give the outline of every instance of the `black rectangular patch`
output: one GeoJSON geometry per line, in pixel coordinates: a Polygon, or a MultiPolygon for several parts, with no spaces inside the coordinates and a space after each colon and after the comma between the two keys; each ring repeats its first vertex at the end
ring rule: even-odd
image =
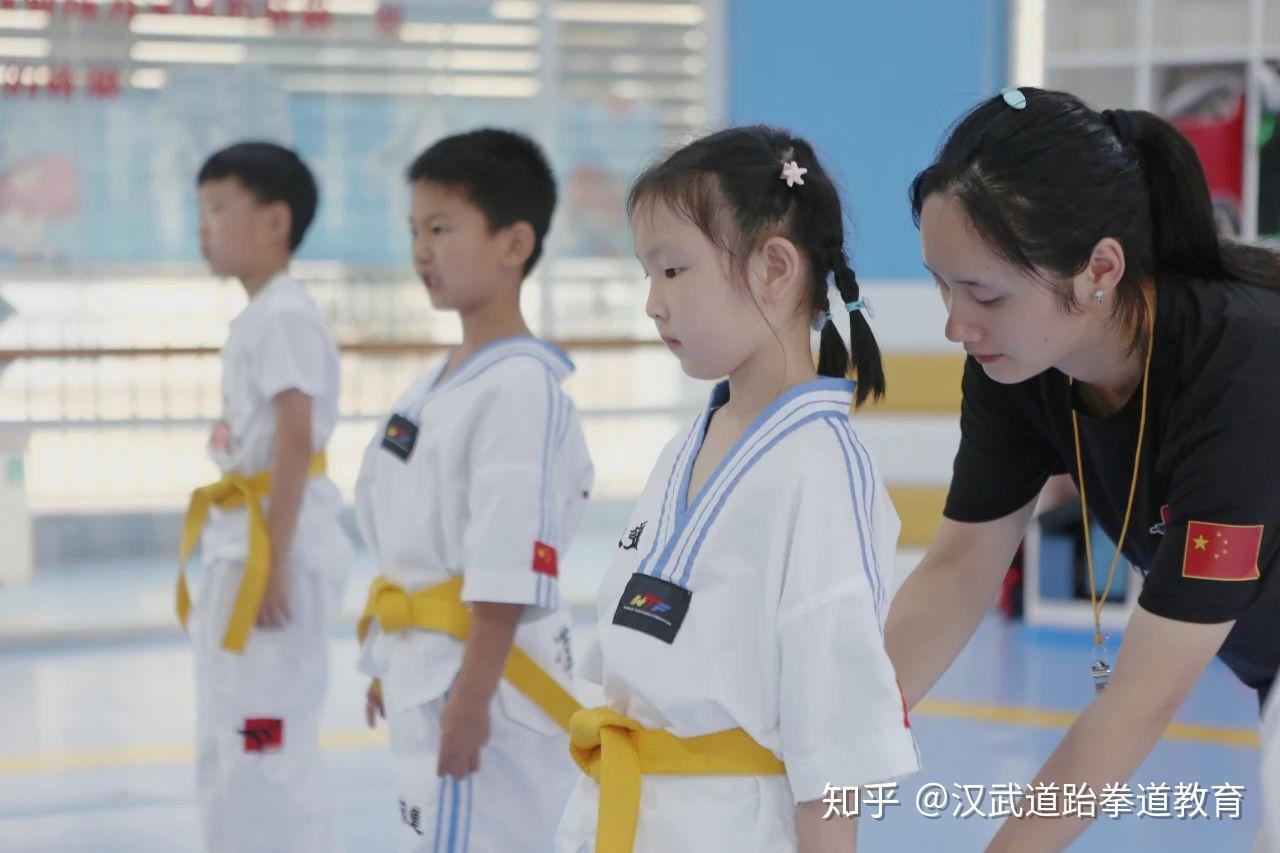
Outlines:
{"type": "Polygon", "coordinates": [[[620,599],[612,621],[616,625],[632,628],[655,637],[669,644],[673,642],[687,613],[692,594],[689,590],[657,577],[635,572],[628,583],[620,599]]]}
{"type": "Polygon", "coordinates": [[[418,425],[398,414],[393,414],[386,426],[381,442],[381,446],[403,461],[407,460],[413,449],[418,435],[418,425]]]}

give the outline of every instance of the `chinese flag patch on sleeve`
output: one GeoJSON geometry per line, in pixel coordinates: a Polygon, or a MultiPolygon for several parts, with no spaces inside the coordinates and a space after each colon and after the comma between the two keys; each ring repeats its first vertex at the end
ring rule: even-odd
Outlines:
{"type": "Polygon", "coordinates": [[[244,721],[244,728],[238,732],[244,737],[244,752],[271,752],[281,750],[283,743],[283,719],[251,718],[244,721]]]}
{"type": "Polygon", "coordinates": [[[1249,581],[1258,579],[1260,575],[1257,563],[1264,529],[1263,525],[1230,525],[1191,521],[1188,525],[1184,552],[1183,577],[1219,581],[1249,581]]]}
{"type": "Polygon", "coordinates": [[[547,575],[554,578],[558,576],[557,559],[556,549],[539,541],[535,541],[532,568],[535,573],[547,575]]]}

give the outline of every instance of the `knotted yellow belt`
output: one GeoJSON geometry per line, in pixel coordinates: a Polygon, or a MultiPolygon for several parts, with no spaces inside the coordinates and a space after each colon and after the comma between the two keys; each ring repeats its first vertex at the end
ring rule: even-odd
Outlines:
{"type": "MultiPolygon", "coordinates": [[[[463,578],[459,576],[411,594],[398,585],[384,577],[375,578],[370,588],[365,608],[358,625],[358,635],[361,642],[365,639],[372,620],[376,619],[382,630],[388,633],[416,629],[442,632],[465,642],[470,635],[471,611],[461,599],[463,578]]],[[[503,677],[565,730],[569,731],[570,720],[582,707],[543,667],[517,646],[512,646],[504,666],[503,677]]]]}
{"type": "Polygon", "coordinates": [[[688,738],[680,738],[664,730],[644,729],[640,724],[605,707],[579,710],[571,719],[570,750],[577,765],[601,786],[595,850],[599,853],[629,853],[633,849],[638,819],[642,775],[712,776],[754,776],[783,774],[786,770],[783,762],[739,728],[688,738]]]}
{"type": "MultiPolygon", "coordinates": [[[[270,571],[270,546],[268,529],[260,500],[271,492],[271,472],[267,471],[249,477],[235,473],[228,474],[218,481],[193,491],[185,520],[181,544],[176,603],[177,615],[185,631],[192,604],[185,577],[185,567],[205,525],[211,506],[230,511],[246,505],[248,512],[248,551],[236,599],[222,643],[223,648],[237,653],[242,651],[261,605],[270,571]]],[[[326,456],[322,450],[312,457],[308,474],[311,479],[326,473],[326,456]]]]}

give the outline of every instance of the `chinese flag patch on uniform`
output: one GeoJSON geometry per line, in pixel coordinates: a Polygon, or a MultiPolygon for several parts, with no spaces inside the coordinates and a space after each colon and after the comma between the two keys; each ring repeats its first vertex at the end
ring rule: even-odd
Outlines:
{"type": "Polygon", "coordinates": [[[534,545],[533,564],[532,568],[535,573],[547,575],[554,578],[558,576],[557,559],[556,549],[539,541],[535,541],[534,545]]]}
{"type": "Polygon", "coordinates": [[[1260,574],[1257,562],[1264,529],[1263,525],[1230,525],[1191,521],[1188,525],[1184,554],[1183,577],[1219,581],[1247,581],[1259,579],[1260,574]]]}
{"type": "Polygon", "coordinates": [[[243,729],[238,732],[244,737],[244,752],[274,752],[282,748],[283,742],[283,720],[267,718],[245,719],[243,729]]]}

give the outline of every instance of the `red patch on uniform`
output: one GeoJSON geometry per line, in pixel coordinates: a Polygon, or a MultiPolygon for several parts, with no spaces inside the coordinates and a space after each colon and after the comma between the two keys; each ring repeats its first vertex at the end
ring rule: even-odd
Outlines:
{"type": "Polygon", "coordinates": [[[534,572],[552,577],[558,577],[557,555],[556,549],[539,541],[535,541],[532,567],[534,572]]]}
{"type": "Polygon", "coordinates": [[[1257,563],[1264,527],[1263,525],[1230,525],[1191,521],[1188,525],[1184,550],[1183,577],[1219,581],[1251,581],[1261,577],[1257,563]]]}
{"type": "Polygon", "coordinates": [[[911,728],[905,697],[901,688],[900,683],[897,683],[900,696],[900,699],[902,706],[904,727],[907,729],[911,728]]]}
{"type": "Polygon", "coordinates": [[[262,753],[279,751],[283,745],[283,720],[276,718],[246,718],[244,722],[244,729],[237,731],[244,737],[244,751],[262,753]]]}

